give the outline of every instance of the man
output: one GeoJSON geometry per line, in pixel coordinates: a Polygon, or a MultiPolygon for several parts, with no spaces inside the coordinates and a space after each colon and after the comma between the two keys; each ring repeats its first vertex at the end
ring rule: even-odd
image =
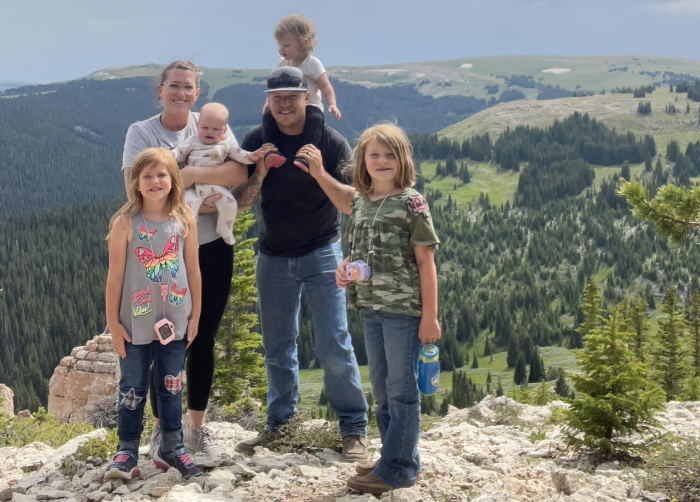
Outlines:
{"type": "Polygon", "coordinates": [[[294,67],[281,67],[271,73],[266,85],[273,121],[250,132],[243,141],[242,148],[253,151],[264,146],[275,154],[266,162],[261,160],[249,168],[249,181],[233,190],[240,207],[252,206],[262,190],[262,224],[256,273],[265,359],[268,378],[268,405],[265,431],[253,439],[240,442],[235,449],[250,454],[295,413],[299,394],[298,360],[297,356],[298,318],[302,286],[310,303],[314,332],[314,351],[324,370],[324,384],[329,403],[339,419],[344,458],[350,461],[365,461],[367,457],[366,414],[367,404],[361,387],[359,371],[347,327],[345,294],[335,283],[335,270],[342,259],[340,247],[340,215],[333,202],[352,198],[352,189],[341,182],[343,168],[353,157],[347,141],[306,108],[309,97],[301,71],[294,67]],[[298,160],[304,159],[308,167],[298,160]]]}

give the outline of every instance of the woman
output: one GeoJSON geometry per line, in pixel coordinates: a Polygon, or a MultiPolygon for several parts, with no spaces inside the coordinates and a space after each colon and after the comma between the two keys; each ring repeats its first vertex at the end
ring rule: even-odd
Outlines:
{"type": "MultiPolygon", "coordinates": [[[[202,308],[198,334],[188,351],[186,367],[188,394],[188,426],[183,435],[185,444],[190,452],[203,452],[212,457],[220,457],[223,453],[214,440],[209,430],[203,425],[214,374],[214,339],[228,299],[233,269],[233,249],[222,240],[216,232],[216,213],[213,205],[219,195],[205,199],[198,222],[199,259],[202,279],[202,308]]],[[[163,105],[163,112],[149,119],[132,124],[127,132],[123,155],[123,170],[125,185],[128,194],[131,181],[131,169],[136,158],[143,150],[152,147],[174,148],[184,140],[197,135],[197,114],[191,111],[200,94],[198,69],[191,62],[177,61],[170,64],[163,70],[157,90],[157,94],[163,105]]],[[[248,179],[247,167],[229,160],[218,171],[211,171],[201,170],[196,172],[196,178],[185,168],[180,172],[186,185],[198,182],[226,185],[236,185],[244,182],[248,179]]],[[[160,432],[157,401],[151,384],[151,403],[155,419],[151,445],[151,459],[160,444],[160,432]]]]}

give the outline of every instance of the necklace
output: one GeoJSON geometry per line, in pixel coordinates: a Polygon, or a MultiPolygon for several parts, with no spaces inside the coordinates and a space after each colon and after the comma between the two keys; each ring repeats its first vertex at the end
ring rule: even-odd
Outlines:
{"type": "MultiPolygon", "coordinates": [[[[386,200],[392,193],[395,188],[392,188],[383,198],[379,206],[376,211],[370,226],[369,246],[368,253],[368,259],[374,252],[373,245],[374,231],[374,227],[376,220],[378,214],[382,206],[386,200]]],[[[354,226],[352,247],[350,251],[351,261],[354,259],[354,255],[356,251],[356,240],[358,231],[357,224],[357,219],[354,226]]],[[[362,210],[364,210],[364,203],[365,199],[363,197],[362,202],[362,210]]],[[[376,202],[375,200],[370,202],[376,202]]]]}

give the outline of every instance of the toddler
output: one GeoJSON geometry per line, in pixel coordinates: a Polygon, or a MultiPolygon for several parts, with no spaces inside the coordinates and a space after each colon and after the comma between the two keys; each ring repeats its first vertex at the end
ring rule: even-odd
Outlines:
{"type": "MultiPolygon", "coordinates": [[[[282,19],[276,27],[274,35],[278,44],[278,48],[281,58],[273,69],[285,66],[293,66],[301,69],[309,91],[309,104],[314,106],[323,112],[322,96],[328,106],[328,111],[334,115],[338,121],[341,117],[341,113],[336,103],[335,94],[324,67],[320,60],[311,55],[317,44],[315,25],[307,18],[297,15],[291,15],[282,19]]],[[[269,109],[269,101],[266,101],[263,113],[269,109]]]]}

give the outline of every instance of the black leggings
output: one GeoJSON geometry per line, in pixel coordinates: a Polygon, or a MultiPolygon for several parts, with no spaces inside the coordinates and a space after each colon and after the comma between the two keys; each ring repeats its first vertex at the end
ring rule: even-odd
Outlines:
{"type": "MultiPolygon", "coordinates": [[[[215,361],[214,350],[215,337],[227,303],[230,290],[233,270],[233,249],[220,238],[199,247],[199,261],[202,279],[202,306],[198,334],[187,352],[186,368],[188,409],[196,411],[205,411],[207,406],[213,381],[215,361]]],[[[150,399],[154,417],[158,418],[157,400],[154,389],[153,372],[151,372],[150,399]]]]}

